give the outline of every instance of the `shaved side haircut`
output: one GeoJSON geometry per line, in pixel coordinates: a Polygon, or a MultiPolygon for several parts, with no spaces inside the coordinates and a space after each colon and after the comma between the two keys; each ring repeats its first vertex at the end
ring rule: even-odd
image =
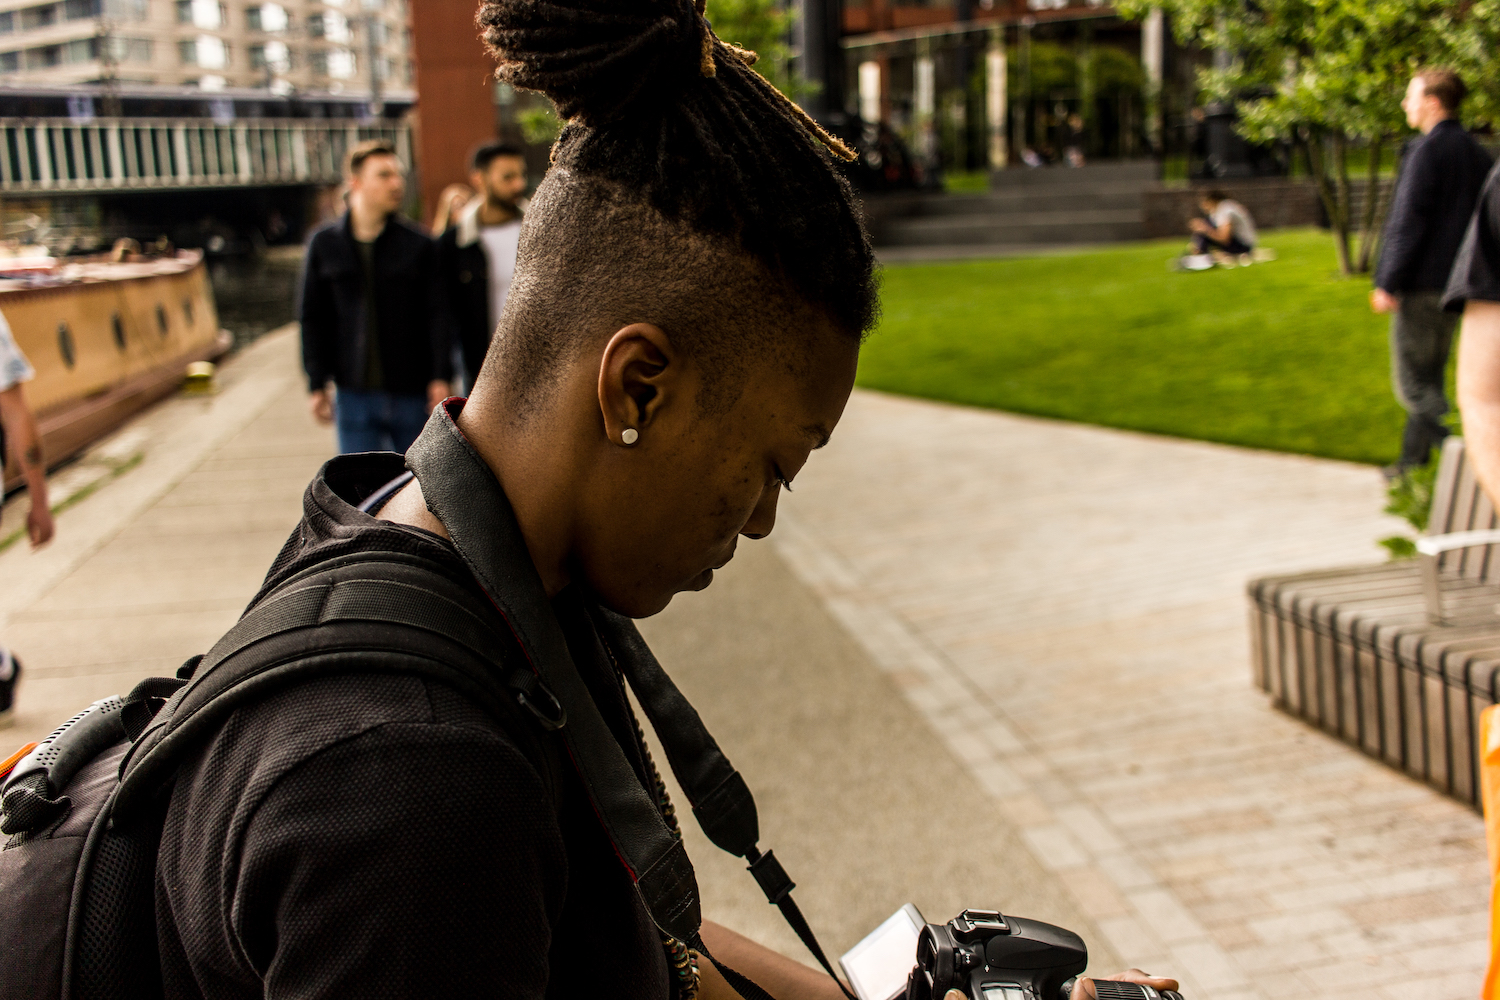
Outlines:
{"type": "Polygon", "coordinates": [[[565,124],[552,152],[553,167],[535,194],[523,227],[516,276],[482,378],[502,379],[522,418],[548,396],[568,359],[627,324],[644,321],[658,325],[704,369],[709,385],[707,405],[715,409],[736,399],[746,359],[769,353],[795,366],[820,326],[830,326],[857,343],[875,323],[879,306],[874,256],[852,189],[833,161],[854,156],[751,68],[755,56],[718,40],[695,0],[496,0],[482,4],[477,18],[503,81],[550,96],[565,124]]]}

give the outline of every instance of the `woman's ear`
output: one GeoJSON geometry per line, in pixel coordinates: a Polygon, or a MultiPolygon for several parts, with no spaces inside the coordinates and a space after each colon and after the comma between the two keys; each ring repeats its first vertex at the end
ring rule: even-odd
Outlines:
{"type": "Polygon", "coordinates": [[[616,445],[633,445],[646,433],[662,411],[683,391],[679,356],[664,331],[652,324],[639,323],[623,327],[614,334],[606,345],[601,358],[598,383],[598,397],[606,435],[616,445]]]}

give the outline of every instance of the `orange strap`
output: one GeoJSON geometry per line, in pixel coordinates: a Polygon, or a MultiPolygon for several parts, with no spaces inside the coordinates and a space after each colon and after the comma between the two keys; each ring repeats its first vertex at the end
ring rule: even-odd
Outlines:
{"type": "Polygon", "coordinates": [[[1486,835],[1492,880],[1491,895],[1491,922],[1490,926],[1491,956],[1481,1000],[1500,1000],[1500,704],[1485,709],[1480,716],[1480,737],[1481,755],[1480,778],[1486,835]]]}
{"type": "Polygon", "coordinates": [[[32,742],[25,745],[9,757],[0,763],[0,779],[5,778],[23,758],[37,746],[38,742],[32,742]]]}

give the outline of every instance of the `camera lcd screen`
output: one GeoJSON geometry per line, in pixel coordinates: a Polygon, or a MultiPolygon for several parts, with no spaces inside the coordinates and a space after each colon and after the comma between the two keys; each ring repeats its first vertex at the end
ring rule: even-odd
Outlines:
{"type": "Polygon", "coordinates": [[[917,941],[924,922],[920,912],[908,903],[863,939],[841,958],[840,963],[856,995],[862,1000],[891,1000],[904,992],[911,971],[915,965],[917,941]]]}

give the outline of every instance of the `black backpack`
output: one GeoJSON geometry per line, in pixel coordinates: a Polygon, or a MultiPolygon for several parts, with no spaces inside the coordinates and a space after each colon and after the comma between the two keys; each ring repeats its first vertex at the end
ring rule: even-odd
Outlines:
{"type": "Polygon", "coordinates": [[[232,710],[313,677],[342,673],[394,672],[424,676],[463,692],[491,712],[553,790],[561,753],[546,733],[566,720],[507,632],[494,627],[495,612],[424,558],[374,550],[332,559],[288,580],[248,612],[205,656],[191,658],[174,677],[148,678],[126,696],[102,699],[61,726],[13,766],[0,798],[0,987],[2,1000],[106,1000],[161,996],[153,894],[157,847],[176,769],[186,751],[214,732],[232,710]]]}

